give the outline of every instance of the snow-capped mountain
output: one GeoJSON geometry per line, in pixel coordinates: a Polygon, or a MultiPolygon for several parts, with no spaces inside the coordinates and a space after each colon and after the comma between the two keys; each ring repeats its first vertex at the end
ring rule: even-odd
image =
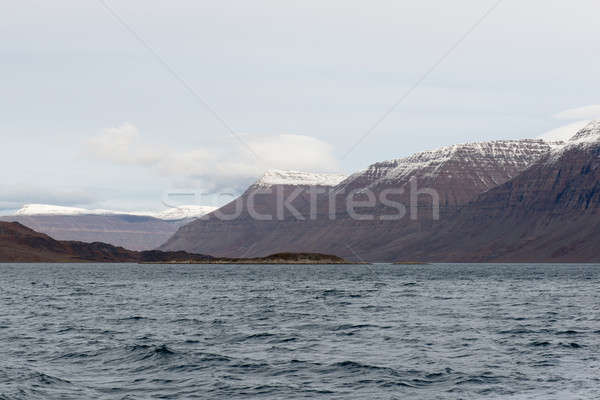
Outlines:
{"type": "Polygon", "coordinates": [[[453,180],[460,179],[468,179],[478,192],[498,185],[510,179],[537,160],[543,155],[556,148],[562,148],[565,142],[554,142],[541,139],[523,139],[521,140],[503,140],[475,143],[458,144],[429,151],[420,152],[407,157],[373,164],[365,170],[354,174],[337,186],[337,190],[373,189],[377,187],[403,185],[411,178],[434,180],[441,178],[453,180]]]}
{"type": "Polygon", "coordinates": [[[546,132],[537,138],[552,141],[560,141],[567,142],[575,135],[581,130],[585,128],[591,121],[587,120],[582,120],[554,129],[550,131],[546,132]]]}
{"type": "Polygon", "coordinates": [[[588,124],[582,129],[575,134],[569,141],[568,144],[573,143],[585,143],[583,142],[591,143],[596,142],[600,140],[600,120],[596,120],[598,121],[593,121],[588,124]]]}
{"type": "Polygon", "coordinates": [[[587,147],[592,146],[600,142],[600,120],[592,121],[586,125],[581,129],[566,142],[562,142],[562,146],[554,148],[546,160],[546,164],[553,163],[560,159],[564,153],[576,148],[582,150],[587,147]]]}
{"type": "Polygon", "coordinates": [[[215,210],[217,207],[203,206],[183,206],[172,208],[162,211],[155,212],[149,211],[129,212],[99,209],[89,209],[51,205],[37,204],[27,204],[20,209],[14,214],[17,216],[70,216],[93,215],[119,215],[142,216],[155,218],[168,221],[179,220],[189,218],[198,218],[215,210]]]}
{"type": "MultiPolygon", "coordinates": [[[[351,193],[364,193],[368,190],[378,199],[388,189],[407,189],[412,178],[417,178],[418,188],[425,188],[439,194],[439,213],[443,219],[481,194],[512,179],[549,152],[564,146],[564,142],[550,142],[540,139],[522,139],[460,144],[422,152],[403,158],[376,163],[342,180],[341,176],[329,179],[301,173],[280,171],[268,173],[248,189],[237,201],[220,209],[225,215],[235,215],[236,206],[252,203],[256,212],[254,216],[244,210],[234,218],[199,220],[182,227],[161,249],[166,250],[183,250],[214,255],[245,256],[264,255],[281,251],[314,251],[355,258],[354,251],[360,254],[398,237],[413,235],[436,224],[431,197],[421,196],[414,205],[418,216],[417,221],[408,216],[400,221],[379,219],[398,211],[380,201],[367,211],[375,218],[370,221],[360,221],[352,217],[347,207],[347,196],[351,193]],[[283,194],[291,194],[291,205],[298,213],[285,213],[283,218],[277,216],[278,206],[274,195],[257,195],[258,190],[266,186],[283,188],[283,194]],[[306,191],[299,191],[294,185],[308,188],[325,182],[336,194],[331,201],[327,194],[320,197],[315,211],[311,209],[311,199],[306,191]],[[333,218],[330,213],[331,209],[335,209],[333,218]],[[263,219],[265,215],[273,217],[263,219]]],[[[387,198],[407,206],[411,204],[410,189],[387,198]]]]}
{"type": "Polygon", "coordinates": [[[246,255],[245,244],[250,234],[259,239],[264,233],[270,233],[271,225],[266,225],[267,232],[263,232],[261,223],[255,224],[256,218],[261,219],[263,215],[276,220],[278,215],[288,215],[290,209],[297,209],[305,212],[311,201],[311,188],[333,188],[347,177],[340,174],[321,174],[297,171],[269,170],[254,183],[237,199],[218,210],[219,216],[212,214],[207,216],[207,224],[198,224],[191,223],[180,228],[160,249],[169,248],[197,247],[206,238],[206,246],[214,249],[212,238],[218,238],[222,245],[228,248],[224,251],[217,251],[218,254],[235,254],[246,255]],[[282,199],[289,200],[289,208],[283,207],[282,199]],[[202,230],[202,235],[198,236],[196,229],[202,230]]]}
{"type": "Polygon", "coordinates": [[[254,186],[263,187],[269,187],[277,185],[304,186],[335,186],[345,179],[348,176],[339,174],[312,173],[297,171],[289,171],[272,169],[268,171],[261,177],[257,180],[254,186]]]}
{"type": "Polygon", "coordinates": [[[398,238],[379,249],[377,253],[384,259],[397,259],[401,257],[418,260],[424,260],[472,262],[484,261],[505,262],[600,262],[599,242],[600,234],[600,121],[594,121],[576,133],[564,146],[549,153],[513,179],[482,194],[444,222],[435,230],[423,233],[412,238],[398,238]],[[434,247],[427,243],[435,243],[434,247]]]}

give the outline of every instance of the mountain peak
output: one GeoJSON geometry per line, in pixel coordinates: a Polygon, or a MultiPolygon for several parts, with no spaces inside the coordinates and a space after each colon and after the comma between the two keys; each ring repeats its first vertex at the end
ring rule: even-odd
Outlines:
{"type": "Polygon", "coordinates": [[[559,160],[566,154],[575,149],[580,150],[600,144],[600,120],[594,120],[581,129],[563,145],[553,150],[545,162],[547,164],[555,163],[559,160]]]}
{"type": "Polygon", "coordinates": [[[594,120],[588,124],[582,129],[577,132],[568,142],[595,142],[600,140],[600,120],[594,120]]]}
{"type": "Polygon", "coordinates": [[[326,173],[314,173],[298,171],[294,171],[271,169],[264,173],[262,177],[257,181],[255,185],[260,186],[286,185],[301,186],[335,186],[347,177],[345,175],[326,173]]]}

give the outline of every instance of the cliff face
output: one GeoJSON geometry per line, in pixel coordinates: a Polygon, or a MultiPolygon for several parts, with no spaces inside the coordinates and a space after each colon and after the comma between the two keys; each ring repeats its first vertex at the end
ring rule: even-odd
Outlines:
{"type": "Polygon", "coordinates": [[[18,223],[0,222],[0,262],[121,262],[162,261],[184,259],[208,260],[212,257],[200,255],[193,255],[181,252],[177,253],[167,252],[137,252],[103,243],[88,243],[72,241],[57,241],[47,235],[37,232],[18,223]]]}
{"type": "Polygon", "coordinates": [[[384,259],[411,259],[445,261],[452,261],[573,262],[600,262],[600,142],[584,143],[571,144],[564,149],[547,155],[514,179],[483,194],[446,221],[438,230],[426,233],[412,239],[399,239],[378,250],[384,259]]]}
{"type": "MultiPolygon", "coordinates": [[[[196,221],[181,228],[161,249],[168,250],[182,250],[207,253],[217,256],[262,256],[278,252],[319,252],[333,254],[356,261],[367,260],[379,260],[386,255],[377,253],[377,249],[401,237],[412,237],[436,228],[459,208],[480,194],[513,178],[545,154],[552,150],[553,145],[541,140],[510,140],[458,145],[416,154],[406,158],[378,163],[332,186],[322,186],[328,192],[311,198],[311,191],[319,187],[314,185],[288,185],[284,180],[271,187],[272,193],[259,194],[259,189],[264,188],[260,181],[243,194],[237,204],[245,205],[251,200],[259,214],[277,216],[277,191],[287,198],[295,194],[289,204],[299,213],[284,212],[283,217],[270,220],[259,220],[245,211],[235,218],[225,220],[212,214],[207,219],[196,221]],[[371,206],[348,209],[347,197],[352,194],[355,200],[367,201],[370,195],[376,199],[371,206]],[[439,220],[435,219],[433,191],[439,199],[439,220]],[[396,204],[402,204],[406,210],[401,219],[397,217],[402,213],[396,204]],[[385,197],[388,201],[381,201],[386,191],[385,197]],[[389,201],[396,202],[392,207],[389,201]]],[[[233,202],[219,211],[227,215],[235,215],[233,202]]]]}

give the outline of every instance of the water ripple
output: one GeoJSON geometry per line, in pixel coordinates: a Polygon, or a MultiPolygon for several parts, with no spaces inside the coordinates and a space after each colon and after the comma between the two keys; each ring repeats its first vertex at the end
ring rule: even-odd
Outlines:
{"type": "Polygon", "coordinates": [[[39,399],[245,399],[516,399],[600,399],[600,357],[599,302],[600,265],[377,265],[377,280],[365,266],[249,266],[29,265],[0,264],[0,400],[39,399]]]}

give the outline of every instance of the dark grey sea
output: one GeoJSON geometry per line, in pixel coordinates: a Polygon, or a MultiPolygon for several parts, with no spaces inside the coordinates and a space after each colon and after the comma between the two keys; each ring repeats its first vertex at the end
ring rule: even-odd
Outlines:
{"type": "Polygon", "coordinates": [[[478,264],[307,266],[71,264],[0,264],[0,399],[447,399],[600,399],[600,265],[556,265],[478,264]]]}

